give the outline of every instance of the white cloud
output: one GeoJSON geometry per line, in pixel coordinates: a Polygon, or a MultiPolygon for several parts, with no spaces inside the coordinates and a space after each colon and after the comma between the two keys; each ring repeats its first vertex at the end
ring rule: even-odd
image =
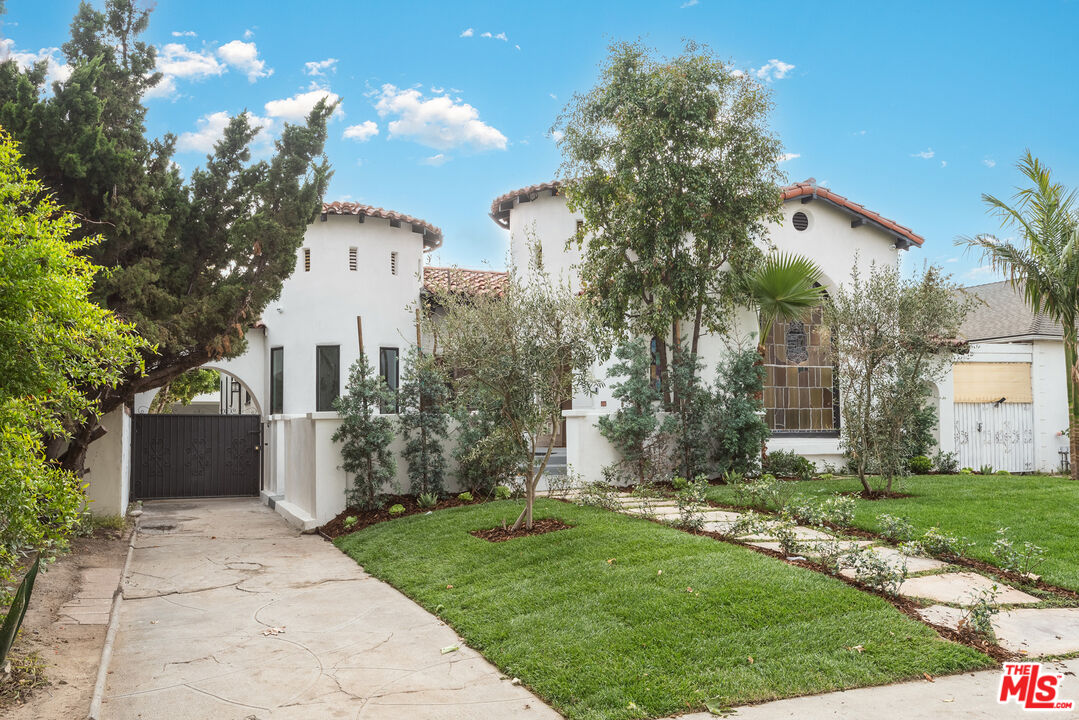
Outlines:
{"type": "Polygon", "coordinates": [[[942,160],[941,162],[941,166],[942,168],[947,167],[947,161],[942,160]]]}
{"type": "Polygon", "coordinates": [[[431,86],[430,89],[431,92],[437,94],[441,94],[445,93],[445,88],[441,87],[437,87],[431,86]]]}
{"type": "MultiPolygon", "coordinates": [[[[180,135],[177,141],[177,149],[182,152],[199,152],[208,153],[212,151],[214,144],[221,139],[231,118],[227,112],[219,111],[202,116],[197,122],[197,130],[192,132],[185,132],[180,135]]],[[[272,125],[272,120],[248,114],[251,124],[266,130],[272,125]]],[[[268,133],[263,132],[259,137],[264,137],[268,142],[268,133]]]]}
{"type": "Polygon", "coordinates": [[[481,34],[481,37],[489,39],[493,37],[491,32],[485,32],[481,34]]]}
{"type": "Polygon", "coordinates": [[[470,27],[460,33],[459,37],[465,38],[467,37],[471,37],[475,34],[473,28],[470,27]]]}
{"type": "Polygon", "coordinates": [[[988,168],[992,168],[996,166],[996,161],[991,158],[986,157],[983,161],[983,164],[988,168]]]}
{"type": "Polygon", "coordinates": [[[519,44],[515,44],[515,49],[519,51],[521,50],[521,48],[519,44]]]}
{"type": "Polygon", "coordinates": [[[162,47],[158,54],[157,65],[156,69],[168,77],[194,78],[199,79],[207,77],[220,75],[226,72],[226,66],[217,60],[211,53],[189,49],[186,45],[179,43],[169,43],[162,47]]]}
{"type": "Polygon", "coordinates": [[[177,90],[176,82],[173,76],[164,75],[155,86],[144,93],[144,97],[148,99],[154,98],[171,97],[177,90]]]}
{"type": "Polygon", "coordinates": [[[911,157],[914,157],[922,159],[930,159],[934,158],[935,154],[932,148],[928,148],[927,150],[911,154],[911,157]]]}
{"type": "Polygon", "coordinates": [[[260,78],[269,76],[273,74],[273,69],[266,68],[265,61],[258,58],[258,51],[255,43],[246,43],[240,40],[233,40],[217,49],[217,53],[220,58],[230,65],[246,73],[249,81],[254,82],[260,78]]]}
{"type": "Polygon", "coordinates": [[[309,91],[299,93],[289,98],[274,100],[267,102],[264,107],[266,112],[270,117],[279,118],[292,122],[303,122],[320,99],[325,99],[330,103],[336,102],[340,99],[338,95],[326,88],[312,87],[309,91]]]}
{"type": "Polygon", "coordinates": [[[388,123],[389,136],[406,138],[435,149],[444,150],[466,145],[478,150],[498,149],[503,150],[507,147],[507,138],[498,130],[480,120],[478,110],[467,103],[442,95],[427,99],[416,89],[399,89],[391,84],[384,84],[378,92],[375,108],[381,117],[392,115],[398,118],[388,123]]]}
{"type": "Polygon", "coordinates": [[[13,60],[22,68],[26,69],[42,61],[47,61],[46,82],[46,87],[50,89],[53,82],[64,82],[71,76],[72,68],[61,59],[58,47],[41,48],[37,53],[16,50],[13,39],[8,38],[0,39],[0,62],[13,60]]]}
{"type": "Polygon", "coordinates": [[[439,166],[451,159],[442,153],[437,154],[426,158],[422,162],[423,164],[433,166],[439,166]]]}
{"type": "Polygon", "coordinates": [[[379,133],[378,125],[374,122],[369,120],[356,125],[349,126],[344,130],[343,137],[349,139],[354,139],[361,142],[365,142],[379,133]]]}
{"type": "Polygon", "coordinates": [[[197,33],[193,31],[172,31],[171,34],[174,37],[197,37],[197,33]]]}
{"type": "Polygon", "coordinates": [[[779,162],[786,162],[790,160],[796,159],[800,157],[800,153],[785,153],[780,156],[779,162]]]}
{"type": "Polygon", "coordinates": [[[694,6],[699,4],[699,0],[688,0],[680,6],[683,9],[694,6]]]}
{"type": "Polygon", "coordinates": [[[745,76],[745,71],[738,69],[733,69],[728,73],[730,77],[738,78],[745,76]]]}
{"type": "Polygon", "coordinates": [[[508,42],[508,38],[504,32],[500,32],[494,36],[496,38],[494,39],[499,39],[505,42],[508,42]]]}
{"type": "Polygon", "coordinates": [[[250,39],[254,37],[254,33],[252,29],[246,29],[243,35],[244,39],[250,39]]]}
{"type": "Polygon", "coordinates": [[[554,100],[557,100],[557,95],[554,93],[549,93],[549,97],[554,100]]]}
{"type": "Polygon", "coordinates": [[[326,72],[336,73],[336,64],[339,60],[335,58],[328,58],[321,61],[310,61],[305,63],[305,74],[312,76],[325,76],[326,72]]]}
{"type": "Polygon", "coordinates": [[[758,79],[768,82],[785,78],[795,67],[793,64],[786,63],[776,59],[771,59],[764,65],[753,72],[758,79]]]}

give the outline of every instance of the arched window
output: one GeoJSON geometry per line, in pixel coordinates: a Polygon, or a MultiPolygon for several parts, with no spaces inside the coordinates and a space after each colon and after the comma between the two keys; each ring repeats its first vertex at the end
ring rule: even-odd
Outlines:
{"type": "Polygon", "coordinates": [[[777,435],[800,435],[837,436],[840,424],[838,382],[829,332],[823,321],[823,310],[819,308],[813,311],[808,321],[776,322],[765,344],[765,376],[764,405],[768,427],[777,435]]]}

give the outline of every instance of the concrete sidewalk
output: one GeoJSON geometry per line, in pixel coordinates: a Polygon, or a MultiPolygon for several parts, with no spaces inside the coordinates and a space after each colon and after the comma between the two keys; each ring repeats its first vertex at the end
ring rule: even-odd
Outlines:
{"type": "Polygon", "coordinates": [[[498,670],[460,640],[451,629],[391,587],[369,576],[351,560],[318,536],[301,536],[256,500],[155,501],[147,503],[124,595],[102,713],[105,720],[152,719],[261,720],[338,718],[444,720],[561,717],[525,689],[503,679],[498,670]],[[441,649],[456,645],[461,649],[443,655],[441,649]]]}

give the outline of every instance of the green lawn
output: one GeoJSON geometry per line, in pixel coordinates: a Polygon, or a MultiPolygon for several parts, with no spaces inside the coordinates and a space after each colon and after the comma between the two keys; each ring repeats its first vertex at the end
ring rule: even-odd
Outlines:
{"type": "Polygon", "coordinates": [[[387,581],[451,624],[462,637],[510,676],[517,677],[569,718],[652,718],[704,707],[706,701],[735,704],[893,681],[991,666],[991,660],[974,650],[945,641],[886,602],[826,576],[788,565],[744,548],[685,533],[643,520],[549,500],[538,500],[536,517],[558,517],[573,529],[492,544],[467,533],[514,520],[520,504],[509,501],[449,509],[385,522],[337,540],[339,547],[375,576],[387,581]]]}
{"type": "MultiPolygon", "coordinates": [[[[971,556],[990,562],[996,562],[990,551],[999,528],[1008,527],[1013,538],[1045,547],[1048,558],[1039,571],[1046,581],[1068,589],[1079,590],[1079,484],[1065,478],[1040,476],[940,475],[911,477],[900,481],[895,489],[913,496],[908,498],[870,501],[859,499],[854,525],[867,530],[878,531],[877,516],[884,513],[907,518],[921,532],[934,525],[953,535],[964,537],[977,544],[968,552],[971,556]]],[[[825,497],[836,491],[861,491],[861,486],[855,477],[799,482],[795,503],[814,497],[825,497]]],[[[726,486],[712,486],[709,498],[722,503],[737,504],[733,490],[726,486]]]]}

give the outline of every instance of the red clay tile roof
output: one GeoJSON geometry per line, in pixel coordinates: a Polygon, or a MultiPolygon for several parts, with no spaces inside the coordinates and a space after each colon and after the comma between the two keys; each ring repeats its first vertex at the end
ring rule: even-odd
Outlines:
{"type": "Polygon", "coordinates": [[[508,281],[508,273],[498,271],[474,270],[452,267],[434,267],[428,266],[424,268],[423,286],[427,291],[444,290],[484,294],[493,293],[500,296],[504,294],[508,281]]]}
{"type": "MultiPolygon", "coordinates": [[[[861,216],[885,230],[902,237],[919,246],[923,244],[924,238],[916,234],[910,229],[884,217],[824,187],[818,186],[812,178],[804,182],[792,184],[782,189],[782,197],[784,201],[807,196],[825,200],[861,216]]],[[[536,199],[539,193],[547,190],[556,195],[561,185],[560,181],[552,181],[529,186],[498,196],[491,204],[490,215],[495,222],[504,228],[509,228],[509,213],[518,198],[536,199]]]]}
{"type": "Polygon", "coordinates": [[[851,211],[861,216],[885,230],[907,239],[914,244],[920,246],[924,243],[924,238],[916,234],[910,229],[880,215],[836,193],[828,188],[817,185],[815,181],[811,178],[803,182],[790,185],[783,189],[782,197],[784,201],[792,199],[809,197],[826,200],[840,207],[851,211]]]}
{"type": "Polygon", "coordinates": [[[429,250],[439,247],[442,242],[442,230],[424,220],[398,212],[377,207],[353,202],[336,201],[328,203],[323,203],[321,213],[325,214],[362,216],[385,219],[405,223],[409,223],[414,231],[422,232],[425,250],[429,250]]]}

